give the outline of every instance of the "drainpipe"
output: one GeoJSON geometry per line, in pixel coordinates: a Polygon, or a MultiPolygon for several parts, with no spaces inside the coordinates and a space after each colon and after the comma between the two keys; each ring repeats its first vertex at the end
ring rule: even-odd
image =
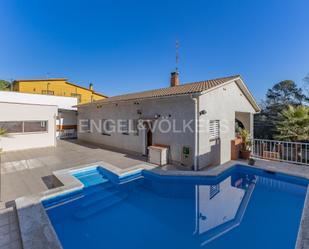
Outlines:
{"type": "Polygon", "coordinates": [[[194,137],[194,171],[198,171],[198,165],[199,147],[199,112],[199,108],[198,97],[195,97],[191,96],[192,99],[194,103],[194,114],[195,120],[194,137]]]}

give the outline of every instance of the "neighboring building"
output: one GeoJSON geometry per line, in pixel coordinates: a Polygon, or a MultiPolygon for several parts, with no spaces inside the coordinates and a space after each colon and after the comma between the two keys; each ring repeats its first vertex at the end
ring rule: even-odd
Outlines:
{"type": "Polygon", "coordinates": [[[77,123],[77,113],[75,105],[77,105],[77,99],[73,97],[65,97],[41,95],[4,91],[0,91],[0,127],[5,128],[9,135],[0,139],[0,147],[7,151],[34,148],[38,147],[55,146],[55,137],[59,138],[76,137],[77,123]]]}
{"type": "Polygon", "coordinates": [[[12,90],[17,92],[38,94],[51,95],[69,97],[74,97],[78,99],[78,103],[83,104],[107,98],[106,96],[98,93],[93,90],[93,86],[91,83],[88,88],[82,87],[69,82],[64,78],[54,78],[56,79],[52,79],[18,80],[14,80],[13,83],[12,90]]]}
{"type": "Polygon", "coordinates": [[[8,133],[7,135],[0,138],[0,148],[4,151],[12,151],[42,147],[55,146],[56,144],[56,136],[55,138],[56,126],[57,106],[53,105],[46,105],[22,103],[12,103],[0,102],[0,127],[6,129],[8,133]]]}
{"type": "Polygon", "coordinates": [[[151,145],[163,145],[169,147],[169,163],[180,164],[192,167],[196,170],[211,165],[216,165],[231,160],[231,142],[235,137],[235,121],[242,124],[245,128],[253,132],[253,114],[261,110],[239,75],[187,84],[179,85],[178,73],[172,73],[171,87],[117,96],[91,103],[78,106],[78,123],[80,127],[78,134],[79,139],[143,154],[147,154],[147,148],[151,145]],[[115,122],[120,120],[121,126],[121,132],[116,132],[108,128],[115,122]],[[157,129],[159,125],[166,126],[169,120],[177,130],[157,129]],[[190,122],[191,131],[184,128],[184,123],[190,122]],[[93,129],[93,125],[100,127],[101,122],[106,125],[101,126],[101,130],[93,129]],[[137,127],[137,123],[142,123],[142,129],[137,127]],[[129,123],[133,129],[129,129],[129,123]],[[109,123],[106,126],[107,119],[109,123]]]}

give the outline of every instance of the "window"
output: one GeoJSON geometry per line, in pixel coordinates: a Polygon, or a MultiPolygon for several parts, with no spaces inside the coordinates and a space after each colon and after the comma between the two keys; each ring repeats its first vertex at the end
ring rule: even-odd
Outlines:
{"type": "Polygon", "coordinates": [[[112,136],[111,135],[111,122],[110,120],[102,119],[102,124],[101,122],[102,128],[102,135],[112,136]]]}
{"type": "Polygon", "coordinates": [[[210,140],[214,140],[220,138],[220,121],[218,120],[211,120],[209,124],[209,134],[210,140]]]}
{"type": "Polygon", "coordinates": [[[210,185],[210,199],[211,199],[217,195],[220,191],[220,185],[218,184],[216,185],[210,185]]]}
{"type": "Polygon", "coordinates": [[[9,121],[7,122],[0,122],[0,128],[5,129],[7,133],[22,133],[23,131],[23,122],[21,121],[9,121]]]}
{"type": "Polygon", "coordinates": [[[47,130],[47,121],[25,121],[24,124],[24,132],[46,132],[47,130]]]}
{"type": "Polygon", "coordinates": [[[48,130],[48,121],[8,121],[4,122],[0,122],[0,127],[6,130],[7,133],[22,133],[41,132],[47,132],[48,130]]]}
{"type": "Polygon", "coordinates": [[[54,91],[48,90],[42,90],[42,94],[49,95],[54,95],[54,91]]]}
{"type": "Polygon", "coordinates": [[[139,120],[138,119],[134,119],[132,123],[133,123],[133,134],[136,136],[140,135],[139,134],[139,120]]]}
{"type": "Polygon", "coordinates": [[[76,97],[78,102],[79,103],[80,103],[82,98],[81,94],[73,93],[71,93],[71,97],[76,97]]]}
{"type": "Polygon", "coordinates": [[[120,131],[123,133],[121,134],[128,135],[129,135],[129,120],[122,120],[120,123],[120,131]]]}

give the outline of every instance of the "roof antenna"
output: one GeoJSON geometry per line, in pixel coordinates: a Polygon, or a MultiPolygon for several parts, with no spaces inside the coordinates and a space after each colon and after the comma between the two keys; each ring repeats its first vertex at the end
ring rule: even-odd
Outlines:
{"type": "Polygon", "coordinates": [[[178,51],[179,47],[179,43],[177,39],[176,42],[176,66],[175,71],[171,73],[170,85],[171,87],[178,86],[179,84],[179,74],[178,69],[179,55],[178,51]]]}
{"type": "Polygon", "coordinates": [[[180,41],[176,40],[176,68],[175,72],[178,73],[178,69],[179,57],[179,42],[180,41]]]}

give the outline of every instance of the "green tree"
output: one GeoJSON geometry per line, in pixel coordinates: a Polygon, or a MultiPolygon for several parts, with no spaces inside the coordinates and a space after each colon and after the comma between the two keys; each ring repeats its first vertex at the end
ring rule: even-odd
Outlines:
{"type": "Polygon", "coordinates": [[[277,130],[276,123],[280,120],[279,113],[288,108],[288,106],[299,106],[309,102],[309,98],[303,92],[302,88],[298,88],[294,81],[290,80],[285,80],[276,84],[270,89],[267,92],[265,101],[262,104],[262,109],[261,113],[255,116],[255,133],[254,135],[256,138],[273,139],[278,132],[277,130]]]}
{"type": "Polygon", "coordinates": [[[279,115],[279,121],[276,122],[276,127],[278,134],[274,138],[278,140],[291,141],[309,141],[309,106],[288,106],[288,108],[282,111],[279,115]]]}
{"type": "Polygon", "coordinates": [[[285,80],[276,84],[270,89],[267,91],[266,98],[266,109],[270,111],[273,111],[282,110],[282,107],[285,108],[289,105],[291,105],[295,106],[304,104],[304,103],[309,101],[308,97],[304,94],[301,88],[298,88],[294,81],[290,80],[285,80]]]}
{"type": "Polygon", "coordinates": [[[0,89],[1,91],[5,90],[9,90],[11,83],[8,81],[4,80],[0,80],[0,89]]]}
{"type": "Polygon", "coordinates": [[[306,94],[307,98],[309,98],[309,73],[304,79],[304,81],[305,83],[303,88],[306,94]]]}

